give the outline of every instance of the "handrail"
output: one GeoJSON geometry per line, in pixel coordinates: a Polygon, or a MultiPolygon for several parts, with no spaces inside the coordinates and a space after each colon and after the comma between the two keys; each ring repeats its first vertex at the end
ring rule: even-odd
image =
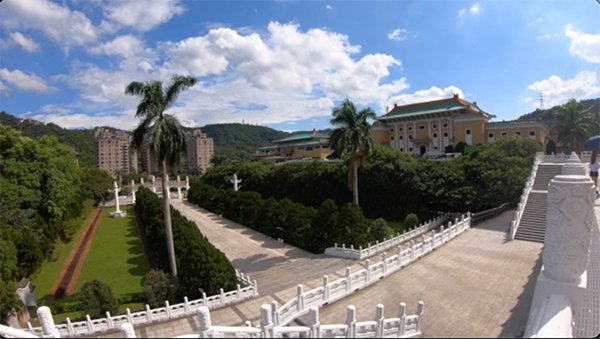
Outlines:
{"type": "Polygon", "coordinates": [[[385,239],[380,244],[377,240],[376,244],[363,249],[361,246],[356,250],[352,244],[349,248],[344,244],[339,248],[337,243],[332,247],[327,248],[324,254],[331,256],[338,257],[360,260],[370,257],[383,252],[400,244],[415,238],[433,229],[437,228],[451,218],[451,214],[447,213],[427,222],[416,228],[408,230],[404,230],[402,234],[398,233],[395,237],[389,239],[385,239]]]}
{"type": "Polygon", "coordinates": [[[511,203],[507,202],[496,207],[486,210],[471,214],[471,225],[472,227],[477,224],[492,217],[494,217],[498,215],[506,210],[511,207],[511,203]]]}
{"type": "Polygon", "coordinates": [[[537,152],[532,169],[524,188],[515,212],[514,218],[511,222],[508,236],[509,240],[513,240],[516,234],[518,228],[520,224],[523,213],[530,193],[533,187],[537,171],[539,165],[542,161],[542,159],[546,159],[542,152],[537,152]]]}
{"type": "MultiPolygon", "coordinates": [[[[202,298],[190,301],[184,296],[184,302],[173,305],[169,305],[169,301],[165,301],[165,306],[153,309],[146,305],[145,310],[132,313],[128,307],[125,314],[113,316],[112,317],[108,311],[105,318],[91,319],[88,314],[85,321],[71,322],[68,317],[65,324],[59,324],[55,326],[59,332],[61,337],[76,337],[92,333],[100,333],[119,329],[121,325],[127,323],[133,325],[137,325],[179,318],[194,314],[196,313],[199,307],[205,306],[211,309],[215,309],[256,297],[258,294],[257,282],[236,269],[236,275],[240,284],[237,284],[236,290],[225,292],[221,288],[219,294],[207,297],[204,292],[202,298]]],[[[43,332],[42,327],[34,327],[28,322],[29,333],[34,335],[41,336],[43,332]]]]}
{"type": "Polygon", "coordinates": [[[468,211],[466,216],[462,215],[460,220],[456,217],[453,224],[449,221],[446,229],[442,226],[439,232],[433,230],[429,233],[423,235],[420,242],[410,241],[410,245],[406,250],[397,245],[396,254],[388,257],[386,252],[382,253],[380,262],[372,264],[369,259],[365,260],[365,269],[353,273],[350,267],[346,267],[346,276],[330,283],[327,275],[323,276],[323,286],[304,292],[303,285],[298,285],[296,296],[279,308],[275,304],[274,316],[277,326],[288,324],[293,320],[307,313],[311,306],[321,306],[338,300],[354,293],[358,290],[366,287],[378,281],[382,278],[397,271],[446,243],[470,228],[471,222],[471,216],[468,211]]]}

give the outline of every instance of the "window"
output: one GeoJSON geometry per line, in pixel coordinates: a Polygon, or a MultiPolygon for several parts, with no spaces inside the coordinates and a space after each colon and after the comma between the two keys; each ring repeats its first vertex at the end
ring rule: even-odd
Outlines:
{"type": "Polygon", "coordinates": [[[410,149],[409,147],[409,152],[412,152],[413,150],[412,146],[410,149]]]}
{"type": "Polygon", "coordinates": [[[403,140],[403,136],[400,136],[399,139],[402,140],[403,140]]]}
{"type": "Polygon", "coordinates": [[[436,127],[437,129],[437,125],[435,124],[431,127],[435,129],[436,127]]]}
{"type": "Polygon", "coordinates": [[[490,138],[494,138],[494,134],[493,133],[489,133],[488,136],[490,138]]]}
{"type": "Polygon", "coordinates": [[[394,136],[391,136],[390,139],[391,140],[393,141],[394,140],[394,136]]]}
{"type": "Polygon", "coordinates": [[[401,149],[399,150],[403,152],[405,150],[403,148],[399,148],[401,149]]]}
{"type": "Polygon", "coordinates": [[[403,128],[401,127],[400,126],[399,131],[403,131],[403,128]]]}
{"type": "Polygon", "coordinates": [[[421,130],[424,130],[426,128],[424,127],[426,126],[423,125],[419,126],[420,131],[421,130]]]}
{"type": "Polygon", "coordinates": [[[409,140],[412,140],[412,135],[410,135],[408,136],[409,140]]]}
{"type": "Polygon", "coordinates": [[[444,137],[448,137],[448,133],[446,133],[448,132],[444,133],[444,137]]]}
{"type": "Polygon", "coordinates": [[[307,151],[312,151],[313,149],[313,147],[311,146],[307,147],[306,148],[307,151]]]}
{"type": "Polygon", "coordinates": [[[471,135],[471,130],[470,129],[466,129],[465,132],[466,135],[471,135]]]}
{"type": "Polygon", "coordinates": [[[412,131],[412,126],[409,126],[408,129],[410,131],[412,131]]]}
{"type": "Polygon", "coordinates": [[[516,132],[515,133],[515,134],[520,136],[522,134],[520,133],[522,132],[518,131],[516,132]]]}
{"type": "Polygon", "coordinates": [[[529,131],[529,136],[535,136],[536,135],[535,131],[529,131]]]}
{"type": "Polygon", "coordinates": [[[436,146],[434,146],[434,150],[437,150],[439,148],[436,146]]]}
{"type": "Polygon", "coordinates": [[[438,133],[434,133],[433,136],[435,138],[437,138],[438,135],[436,134],[438,133]]]}
{"type": "Polygon", "coordinates": [[[500,135],[505,136],[507,135],[507,132],[501,132],[503,133],[500,135]]]}
{"type": "Polygon", "coordinates": [[[449,124],[445,123],[443,125],[444,128],[448,127],[448,125],[449,124]]]}

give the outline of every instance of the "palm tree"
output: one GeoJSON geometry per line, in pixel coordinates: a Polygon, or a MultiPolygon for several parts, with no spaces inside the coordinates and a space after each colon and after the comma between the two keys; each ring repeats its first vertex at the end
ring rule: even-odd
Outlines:
{"type": "Polygon", "coordinates": [[[594,123],[592,114],[589,109],[585,109],[581,104],[574,99],[570,99],[567,103],[556,108],[553,126],[552,128],[557,140],[570,146],[571,150],[579,154],[584,141],[591,136],[591,131],[594,123]]]}
{"type": "Polygon", "coordinates": [[[339,107],[335,107],[332,113],[334,117],[330,122],[333,126],[340,126],[334,130],[331,136],[330,143],[330,147],[336,151],[340,156],[344,154],[349,154],[350,158],[350,165],[348,176],[348,189],[353,192],[353,203],[358,205],[358,168],[362,162],[371,152],[373,147],[373,143],[370,131],[370,125],[366,120],[375,118],[375,112],[370,108],[366,108],[358,112],[355,106],[350,100],[346,99],[339,107]]]}
{"type": "Polygon", "coordinates": [[[176,117],[164,112],[174,104],[178,96],[182,91],[195,85],[196,80],[190,77],[174,75],[164,89],[161,81],[145,82],[131,82],[127,87],[124,93],[143,97],[137,107],[136,117],[143,119],[134,131],[132,143],[134,148],[139,150],[145,142],[149,145],[151,152],[162,166],[162,189],[164,220],[166,231],[168,252],[172,277],[177,275],[170,211],[167,191],[168,187],[166,180],[168,166],[173,167],[180,162],[182,153],[186,151],[186,144],[184,130],[176,117]]]}

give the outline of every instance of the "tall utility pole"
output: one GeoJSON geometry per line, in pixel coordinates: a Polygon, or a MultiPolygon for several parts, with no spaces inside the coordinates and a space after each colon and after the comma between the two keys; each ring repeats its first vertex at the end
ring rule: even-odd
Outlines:
{"type": "Polygon", "coordinates": [[[540,92],[540,98],[539,96],[540,106],[540,110],[544,110],[545,109],[544,102],[544,97],[542,92],[540,92]]]}

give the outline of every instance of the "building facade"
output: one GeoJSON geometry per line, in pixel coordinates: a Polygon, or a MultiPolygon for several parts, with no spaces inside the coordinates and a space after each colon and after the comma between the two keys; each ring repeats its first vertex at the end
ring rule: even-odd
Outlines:
{"type": "Polygon", "coordinates": [[[201,129],[195,129],[188,134],[186,138],[187,146],[187,150],[186,165],[189,170],[199,168],[201,173],[205,173],[211,165],[211,160],[214,153],[214,146],[212,138],[207,137],[207,135],[201,132],[201,129]]]}
{"type": "Polygon", "coordinates": [[[127,132],[98,126],[95,130],[96,156],[97,164],[98,168],[107,172],[114,176],[119,172],[137,172],[137,155],[131,147],[131,136],[127,132]]]}
{"type": "Polygon", "coordinates": [[[416,155],[437,155],[444,154],[447,147],[456,145],[461,142],[471,145],[491,143],[501,136],[517,135],[534,140],[545,146],[549,136],[549,129],[540,121],[489,122],[495,116],[484,111],[478,107],[476,102],[471,103],[455,95],[451,98],[399,106],[395,104],[393,109],[384,115],[377,118],[372,130],[373,139],[375,143],[388,146],[399,151],[416,155]]]}
{"type": "Polygon", "coordinates": [[[263,160],[276,162],[297,159],[309,158],[316,159],[325,159],[334,152],[329,147],[329,142],[330,136],[325,133],[318,133],[315,129],[310,133],[299,133],[283,139],[275,140],[273,145],[262,147],[256,151],[255,157],[263,160]]]}

